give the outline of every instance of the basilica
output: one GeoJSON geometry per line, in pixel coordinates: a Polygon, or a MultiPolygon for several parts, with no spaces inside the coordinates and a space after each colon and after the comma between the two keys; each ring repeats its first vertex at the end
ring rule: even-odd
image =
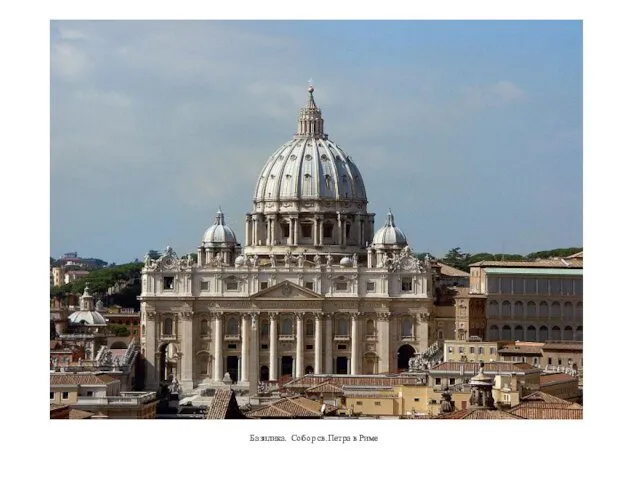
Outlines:
{"type": "Polygon", "coordinates": [[[437,340],[434,322],[435,265],[429,258],[420,261],[410,250],[408,241],[389,210],[382,226],[374,228],[374,214],[367,211],[368,200],[364,180],[353,159],[325,133],[321,109],[316,105],[313,87],[309,87],[307,104],[299,111],[296,134],[269,157],[257,177],[251,212],[246,214],[244,245],[240,244],[235,232],[226,224],[223,212],[218,210],[213,224],[206,229],[197,250],[197,257],[181,257],[169,246],[157,260],[146,257],[142,272],[141,313],[141,352],[146,361],[146,389],[153,390],[172,381],[178,383],[183,391],[230,382],[255,392],[258,384],[306,374],[376,374],[406,369],[414,354],[428,349],[437,340]]]}

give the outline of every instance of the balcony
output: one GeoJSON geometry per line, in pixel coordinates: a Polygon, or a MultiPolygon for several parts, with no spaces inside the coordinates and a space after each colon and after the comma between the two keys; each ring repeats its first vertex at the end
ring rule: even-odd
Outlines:
{"type": "Polygon", "coordinates": [[[371,335],[367,335],[366,337],[366,341],[370,341],[373,342],[377,341],[377,335],[373,334],[371,335]]]}
{"type": "Polygon", "coordinates": [[[178,339],[176,334],[169,334],[161,333],[160,337],[160,341],[177,341],[177,339],[178,339]]]}
{"type": "Polygon", "coordinates": [[[79,407],[84,406],[99,406],[122,407],[139,407],[156,399],[156,392],[122,392],[120,396],[94,397],[78,397],[77,402],[74,404],[79,407]]]}
{"type": "Polygon", "coordinates": [[[334,337],[334,341],[339,341],[341,342],[350,341],[350,335],[337,335],[337,333],[334,337]]]}
{"type": "Polygon", "coordinates": [[[278,340],[281,341],[294,341],[295,339],[295,335],[293,334],[281,334],[278,336],[278,340]]]}
{"type": "Polygon", "coordinates": [[[227,341],[240,341],[241,339],[241,335],[239,334],[225,334],[224,336],[224,340],[227,341]]]}

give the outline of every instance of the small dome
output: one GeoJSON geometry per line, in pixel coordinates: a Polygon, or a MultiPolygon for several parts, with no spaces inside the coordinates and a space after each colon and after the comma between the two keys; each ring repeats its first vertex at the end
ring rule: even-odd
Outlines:
{"type": "Polygon", "coordinates": [[[82,324],[91,325],[106,325],[107,323],[104,317],[99,313],[95,311],[80,310],[74,312],[69,315],[69,323],[78,325],[82,324]]]}
{"type": "Polygon", "coordinates": [[[341,267],[351,267],[353,264],[351,257],[346,256],[342,258],[339,263],[341,267]]]}
{"type": "Polygon", "coordinates": [[[387,219],[385,225],[378,230],[373,237],[372,246],[375,247],[385,246],[402,247],[407,246],[407,241],[403,232],[394,224],[394,217],[390,209],[387,215],[387,219]]]}
{"type": "Polygon", "coordinates": [[[243,255],[236,257],[235,261],[235,265],[236,267],[240,267],[245,266],[245,259],[243,255]]]}
{"type": "Polygon", "coordinates": [[[228,244],[234,246],[237,244],[236,236],[234,232],[230,227],[226,225],[223,212],[219,209],[216,215],[215,223],[207,229],[203,236],[202,245],[206,247],[218,246],[222,244],[228,244]]]}

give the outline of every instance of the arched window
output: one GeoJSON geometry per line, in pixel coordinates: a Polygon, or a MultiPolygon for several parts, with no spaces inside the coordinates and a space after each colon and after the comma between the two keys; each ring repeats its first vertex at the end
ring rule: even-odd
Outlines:
{"type": "Polygon", "coordinates": [[[227,319],[226,328],[227,326],[226,333],[229,335],[239,335],[239,322],[237,318],[231,318],[227,319]]]}
{"type": "Polygon", "coordinates": [[[575,333],[574,338],[576,341],[582,341],[583,339],[583,328],[582,326],[578,326],[576,329],[575,333]]]}
{"type": "Polygon", "coordinates": [[[527,329],[527,336],[526,340],[531,342],[535,342],[536,340],[536,330],[534,326],[530,325],[527,329]]]}
{"type": "Polygon", "coordinates": [[[542,301],[540,304],[539,311],[539,317],[542,319],[548,319],[549,315],[549,309],[548,305],[546,301],[542,301]]]}
{"type": "Polygon", "coordinates": [[[314,325],[313,320],[309,319],[307,319],[305,323],[305,335],[308,336],[313,336],[314,334],[314,325]]]}
{"type": "Polygon", "coordinates": [[[546,326],[541,326],[539,330],[539,340],[540,342],[544,342],[548,340],[548,330],[546,326]]]}
{"type": "Polygon", "coordinates": [[[553,302],[551,306],[551,317],[555,318],[559,318],[560,316],[560,303],[558,302],[553,302]]]}
{"type": "Polygon", "coordinates": [[[515,317],[519,319],[521,319],[524,315],[524,306],[522,302],[520,301],[516,301],[514,307],[515,317]]]}
{"type": "Polygon", "coordinates": [[[582,319],[583,317],[583,304],[582,302],[578,302],[576,306],[576,315],[577,319],[582,319]]]}
{"type": "Polygon", "coordinates": [[[564,330],[563,339],[564,340],[573,340],[573,330],[571,326],[566,326],[564,330]]]}
{"type": "Polygon", "coordinates": [[[202,336],[206,336],[209,335],[209,329],[208,322],[206,319],[202,319],[200,323],[200,331],[202,336]]]}
{"type": "Polygon", "coordinates": [[[561,331],[560,327],[556,326],[554,326],[551,331],[551,340],[561,340],[561,331]]]}
{"type": "Polygon", "coordinates": [[[163,319],[163,334],[166,335],[172,335],[173,325],[173,319],[169,317],[167,317],[163,319]]]}
{"type": "Polygon", "coordinates": [[[502,334],[501,339],[506,340],[510,340],[512,339],[511,334],[511,327],[507,325],[506,325],[502,327],[502,334]]]}
{"type": "Polygon", "coordinates": [[[291,317],[287,317],[282,320],[281,330],[281,334],[284,335],[293,335],[293,320],[291,317]]]}
{"type": "Polygon", "coordinates": [[[489,329],[489,340],[493,341],[498,340],[499,340],[499,330],[497,326],[496,325],[492,325],[489,329]]]}
{"type": "Polygon", "coordinates": [[[498,306],[498,302],[494,300],[493,300],[488,303],[487,308],[487,317],[492,318],[494,318],[498,316],[499,309],[498,306]]]}
{"type": "Polygon", "coordinates": [[[511,316],[511,305],[509,301],[505,301],[502,303],[501,316],[504,318],[510,318],[511,316]]]}
{"type": "Polygon", "coordinates": [[[515,336],[515,340],[523,341],[524,339],[524,332],[522,326],[519,325],[515,327],[514,332],[515,336]]]}
{"type": "Polygon", "coordinates": [[[374,322],[372,319],[368,319],[366,323],[366,335],[369,336],[375,336],[375,327],[374,322]]]}
{"type": "Polygon", "coordinates": [[[570,302],[565,302],[563,308],[563,318],[568,319],[573,319],[573,304],[570,302]]]}
{"type": "Polygon", "coordinates": [[[409,338],[413,336],[413,323],[411,319],[409,318],[405,318],[402,320],[401,333],[402,338],[409,338]]]}
{"type": "Polygon", "coordinates": [[[269,336],[269,334],[270,328],[269,323],[267,320],[263,320],[260,325],[260,335],[264,337],[269,336]]]}
{"type": "Polygon", "coordinates": [[[536,305],[533,301],[529,301],[527,304],[527,308],[526,313],[527,318],[535,318],[537,314],[536,309],[536,305]]]}

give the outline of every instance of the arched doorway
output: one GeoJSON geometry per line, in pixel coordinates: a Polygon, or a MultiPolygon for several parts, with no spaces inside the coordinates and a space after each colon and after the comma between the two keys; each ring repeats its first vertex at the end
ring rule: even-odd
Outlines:
{"type": "Polygon", "coordinates": [[[270,367],[262,365],[260,369],[260,381],[264,382],[269,380],[269,368],[270,367]]]}
{"type": "Polygon", "coordinates": [[[556,326],[554,326],[551,331],[551,340],[561,340],[561,332],[560,327],[556,326]]]}
{"type": "Polygon", "coordinates": [[[415,354],[415,349],[410,345],[406,344],[401,346],[398,350],[397,354],[398,360],[397,368],[400,370],[407,370],[409,366],[409,361],[415,354]]]}
{"type": "Polygon", "coordinates": [[[158,383],[167,383],[178,377],[178,352],[176,344],[170,343],[163,343],[158,348],[158,353],[159,355],[157,369],[158,367],[158,383]]]}
{"type": "Polygon", "coordinates": [[[228,356],[226,359],[226,372],[228,372],[232,381],[235,383],[238,381],[238,370],[239,360],[238,356],[228,356]]]}
{"type": "Polygon", "coordinates": [[[578,341],[582,341],[583,339],[583,328],[582,326],[578,326],[576,329],[574,339],[578,341]]]}
{"type": "Polygon", "coordinates": [[[564,330],[563,339],[564,340],[573,340],[573,330],[571,326],[566,326],[564,330]]]}

